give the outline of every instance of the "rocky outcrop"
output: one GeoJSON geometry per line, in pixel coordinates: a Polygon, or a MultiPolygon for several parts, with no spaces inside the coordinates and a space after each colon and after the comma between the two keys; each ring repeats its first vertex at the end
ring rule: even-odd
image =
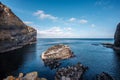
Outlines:
{"type": "Polygon", "coordinates": [[[45,78],[40,78],[38,77],[38,73],[36,72],[30,72],[32,73],[28,73],[24,76],[23,77],[23,73],[20,73],[18,77],[10,76],[9,76],[6,78],[2,80],[48,80],[45,78]]]}
{"type": "Polygon", "coordinates": [[[58,69],[58,71],[56,73],[55,80],[82,80],[82,77],[87,68],[88,67],[84,67],[81,63],[79,63],[73,66],[69,66],[65,68],[64,67],[60,69],[58,69]]]}
{"type": "Polygon", "coordinates": [[[51,70],[52,69],[55,69],[59,67],[61,65],[60,60],[62,60],[70,58],[74,56],[72,51],[71,50],[69,46],[61,44],[60,44],[53,46],[49,48],[48,49],[48,50],[43,53],[42,52],[41,58],[43,59],[45,66],[49,66],[51,70]]]}
{"type": "Polygon", "coordinates": [[[116,80],[114,79],[107,73],[104,72],[102,73],[98,75],[97,74],[96,80],[116,80]]]}
{"type": "Polygon", "coordinates": [[[47,49],[48,50],[43,53],[42,54],[41,56],[43,60],[50,59],[55,59],[60,60],[69,58],[73,56],[74,56],[72,51],[71,50],[69,46],[61,44],[60,44],[53,46],[47,49]]]}
{"type": "Polygon", "coordinates": [[[0,53],[6,52],[9,51],[23,47],[24,45],[31,44],[36,42],[36,35],[37,33],[35,29],[29,26],[28,26],[21,21],[11,10],[12,9],[10,9],[6,6],[0,2],[0,53]]]}
{"type": "Polygon", "coordinates": [[[114,35],[114,44],[110,43],[101,43],[104,47],[111,48],[113,48],[115,50],[120,50],[120,22],[117,26],[117,28],[114,35]]]}

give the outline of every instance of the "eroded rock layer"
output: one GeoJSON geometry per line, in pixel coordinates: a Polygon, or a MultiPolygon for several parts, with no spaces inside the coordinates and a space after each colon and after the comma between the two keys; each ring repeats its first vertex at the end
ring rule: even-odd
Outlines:
{"type": "Polygon", "coordinates": [[[23,47],[24,45],[31,44],[36,42],[36,35],[37,33],[35,29],[31,27],[28,26],[21,21],[11,10],[12,9],[10,9],[6,6],[0,2],[0,53],[6,52],[9,51],[23,47]]]}

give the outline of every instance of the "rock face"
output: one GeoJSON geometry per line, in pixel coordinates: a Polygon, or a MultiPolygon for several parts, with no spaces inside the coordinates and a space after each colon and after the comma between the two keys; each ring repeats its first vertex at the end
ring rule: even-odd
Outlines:
{"type": "Polygon", "coordinates": [[[37,33],[35,29],[24,24],[11,10],[12,9],[10,9],[6,6],[0,2],[0,53],[1,53],[13,50],[19,48],[20,48],[25,45],[35,43],[36,41],[36,33],[37,33]]]}
{"type": "Polygon", "coordinates": [[[69,58],[73,56],[73,52],[71,51],[69,46],[61,44],[60,44],[53,46],[49,48],[48,49],[48,50],[43,53],[42,54],[41,56],[43,60],[48,59],[59,59],[57,60],[61,59],[59,60],[64,59],[65,59],[69,58]]]}
{"type": "Polygon", "coordinates": [[[99,75],[97,75],[96,80],[116,80],[114,79],[107,73],[104,72],[99,75]]]}
{"type": "Polygon", "coordinates": [[[116,32],[115,33],[114,38],[115,42],[114,40],[114,46],[116,47],[120,47],[120,22],[117,26],[116,32]]]}

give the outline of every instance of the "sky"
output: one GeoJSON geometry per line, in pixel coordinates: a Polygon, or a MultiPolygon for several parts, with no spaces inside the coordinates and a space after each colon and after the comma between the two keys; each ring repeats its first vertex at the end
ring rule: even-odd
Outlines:
{"type": "Polygon", "coordinates": [[[35,28],[37,31],[37,37],[40,38],[113,38],[116,28],[117,25],[120,21],[120,0],[0,0],[1,2],[9,7],[24,23],[35,28]]]}

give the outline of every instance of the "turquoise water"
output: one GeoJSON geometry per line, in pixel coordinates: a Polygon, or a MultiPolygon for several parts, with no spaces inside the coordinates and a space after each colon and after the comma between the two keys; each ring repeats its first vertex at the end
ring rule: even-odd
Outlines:
{"type": "Polygon", "coordinates": [[[51,46],[55,45],[56,44],[64,44],[69,45],[76,56],[76,57],[67,60],[63,60],[62,63],[62,65],[60,67],[76,64],[77,62],[81,62],[84,65],[89,67],[89,68],[86,72],[84,76],[85,80],[92,80],[95,78],[96,74],[98,74],[104,71],[104,72],[108,72],[111,75],[117,80],[120,80],[120,52],[117,52],[109,48],[106,48],[101,45],[92,45],[94,44],[98,44],[104,42],[109,42],[113,43],[113,39],[38,39],[37,44],[33,45],[26,46],[21,49],[4,54],[0,54],[0,78],[3,78],[9,75],[13,75],[17,76],[20,72],[26,73],[34,71],[38,71],[40,77],[45,77],[49,80],[54,80],[55,73],[56,69],[51,70],[50,68],[45,66],[44,63],[40,57],[41,53],[51,46]]]}

